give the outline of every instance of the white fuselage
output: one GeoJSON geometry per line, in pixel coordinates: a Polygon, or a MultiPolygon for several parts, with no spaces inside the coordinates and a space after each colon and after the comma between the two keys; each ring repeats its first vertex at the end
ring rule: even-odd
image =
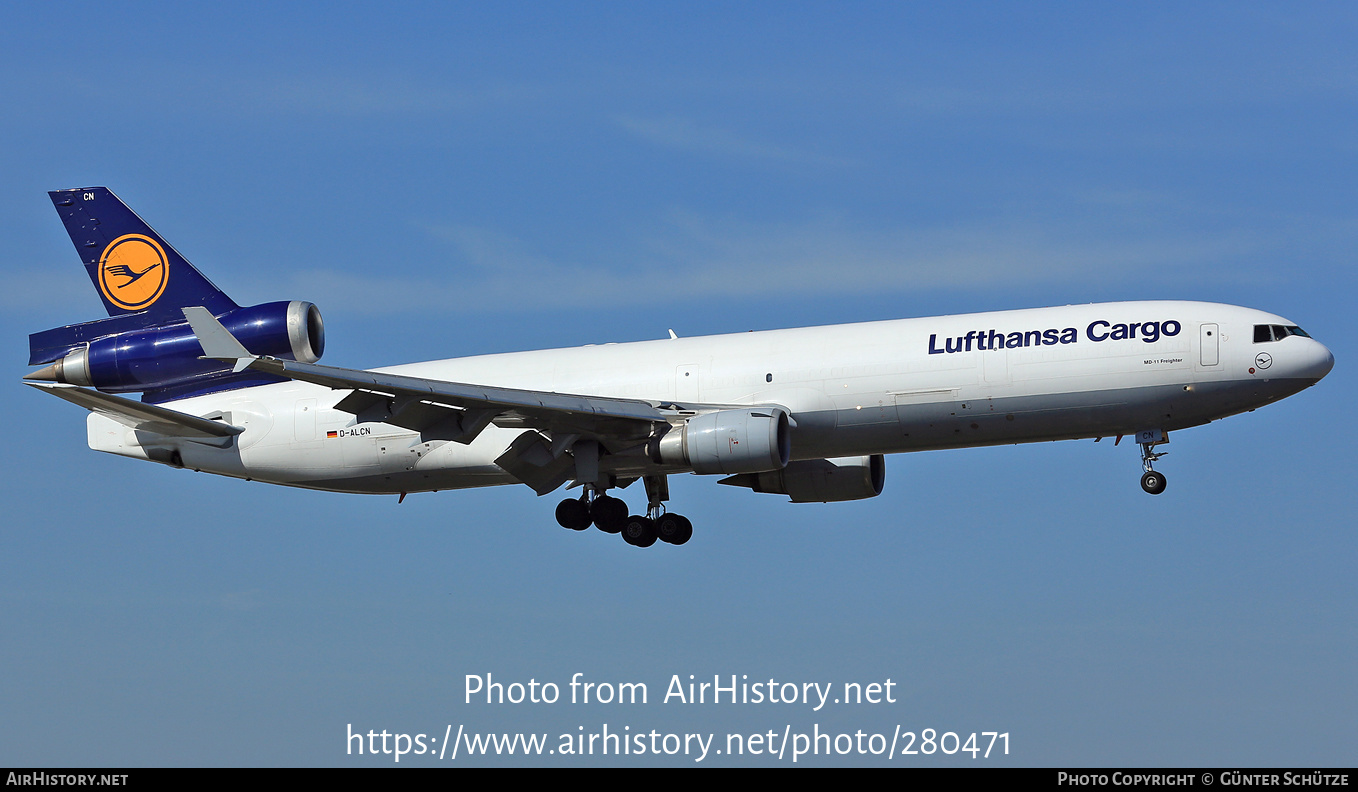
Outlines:
{"type": "MultiPolygon", "coordinates": [[[[1293,325],[1289,320],[1257,310],[1211,303],[1159,301],[1084,305],[863,323],[491,355],[394,366],[383,371],[459,383],[683,404],[781,405],[793,416],[792,459],[813,459],[1111,435],[1195,426],[1281,399],[1314,383],[1333,366],[1333,355],[1321,344],[1300,334],[1261,344],[1254,340],[1255,325],[1293,325]]],[[[194,415],[220,419],[246,429],[228,449],[138,433],[95,413],[88,418],[90,447],[131,457],[163,459],[166,447],[178,451],[185,467],[280,484],[350,492],[397,493],[516,483],[495,461],[524,429],[489,427],[468,445],[444,441],[421,442],[418,433],[383,423],[364,423],[333,406],[350,392],[293,381],[196,397],[165,405],[194,415]]],[[[603,456],[600,469],[621,476],[683,472],[657,465],[639,450],[603,456]]]]}

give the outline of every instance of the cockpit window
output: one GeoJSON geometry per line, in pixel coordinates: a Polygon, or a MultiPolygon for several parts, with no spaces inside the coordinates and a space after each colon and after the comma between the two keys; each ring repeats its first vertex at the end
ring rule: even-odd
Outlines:
{"type": "Polygon", "coordinates": [[[1295,335],[1310,338],[1310,336],[1298,326],[1268,325],[1254,325],[1254,343],[1262,343],[1280,340],[1290,335],[1295,335]]]}

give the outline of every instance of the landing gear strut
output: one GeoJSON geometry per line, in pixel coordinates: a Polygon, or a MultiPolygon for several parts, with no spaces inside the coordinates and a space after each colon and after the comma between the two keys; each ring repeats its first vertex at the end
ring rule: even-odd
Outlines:
{"type": "Polygon", "coordinates": [[[648,476],[643,479],[645,484],[648,501],[647,519],[651,522],[654,533],[658,539],[670,544],[681,545],[687,542],[692,536],[692,523],[682,515],[666,512],[662,502],[669,499],[668,480],[666,476],[648,476]]]}
{"type": "Polygon", "coordinates": [[[1167,484],[1166,477],[1153,469],[1153,463],[1161,457],[1165,456],[1168,452],[1154,452],[1154,446],[1169,441],[1166,433],[1156,430],[1148,432],[1138,432],[1137,441],[1141,448],[1144,473],[1141,479],[1141,485],[1144,491],[1150,494],[1157,495],[1163,493],[1167,484]]]}

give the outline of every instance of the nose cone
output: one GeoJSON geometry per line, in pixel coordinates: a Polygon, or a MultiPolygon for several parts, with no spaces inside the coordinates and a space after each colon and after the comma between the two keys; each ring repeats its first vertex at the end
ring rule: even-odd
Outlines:
{"type": "Polygon", "coordinates": [[[1334,357],[1332,352],[1322,344],[1313,340],[1298,361],[1298,377],[1314,381],[1318,381],[1327,375],[1332,369],[1334,365],[1334,357]]]}

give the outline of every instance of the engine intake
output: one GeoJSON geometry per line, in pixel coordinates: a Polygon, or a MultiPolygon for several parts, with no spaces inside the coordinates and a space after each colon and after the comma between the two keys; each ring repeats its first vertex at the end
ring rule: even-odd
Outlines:
{"type": "Polygon", "coordinates": [[[782,408],[750,408],[715,411],[690,418],[682,427],[673,427],[664,435],[651,441],[647,450],[654,463],[687,467],[700,474],[754,473],[779,470],[789,464],[791,443],[789,418],[782,408]]]}

